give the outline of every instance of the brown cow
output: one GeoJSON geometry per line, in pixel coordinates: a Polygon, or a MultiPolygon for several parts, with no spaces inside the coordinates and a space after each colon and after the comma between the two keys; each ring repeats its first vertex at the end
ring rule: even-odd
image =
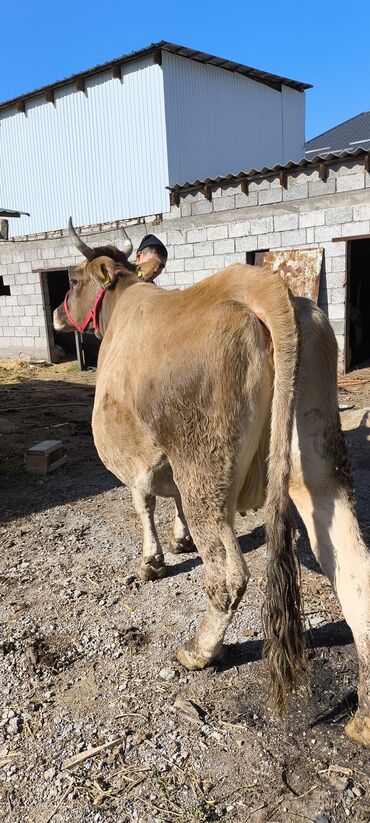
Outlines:
{"type": "Polygon", "coordinates": [[[73,269],[70,293],[53,315],[56,330],[88,329],[104,337],[99,356],[93,423],[94,441],[102,461],[121,481],[131,487],[134,504],[142,522],[144,534],[141,575],[146,580],[164,576],[165,564],[154,521],[156,495],[173,497],[177,505],[173,549],[187,549],[193,535],[205,565],[207,610],[195,637],[177,652],[180,662],[189,669],[199,669],[221,657],[225,632],[246,588],[249,573],[234,533],[234,512],[265,506],[268,554],[266,600],[264,611],[265,653],[270,667],[273,703],[281,713],[289,693],[296,687],[306,665],[296,556],[292,542],[289,498],[293,499],[306,525],[313,551],[337,593],[357,647],[360,668],[359,709],[347,727],[347,734],[364,745],[370,746],[370,556],[361,537],[354,508],[350,471],[337,408],[337,349],[332,329],[322,312],[308,300],[292,297],[280,277],[266,270],[237,264],[183,291],[169,292],[138,280],[134,268],[127,260],[131,244],[126,241],[124,254],[115,248],[83,249],[88,261],[73,269]]]}

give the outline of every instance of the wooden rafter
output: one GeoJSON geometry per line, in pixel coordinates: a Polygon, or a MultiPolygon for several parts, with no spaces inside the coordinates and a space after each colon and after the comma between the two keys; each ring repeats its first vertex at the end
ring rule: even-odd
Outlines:
{"type": "Polygon", "coordinates": [[[176,206],[178,207],[180,203],[180,195],[179,190],[175,190],[171,192],[171,206],[176,206]]]}
{"type": "Polygon", "coordinates": [[[287,187],[287,174],[286,170],[281,170],[279,175],[279,179],[280,185],[281,187],[286,189],[287,187]]]}

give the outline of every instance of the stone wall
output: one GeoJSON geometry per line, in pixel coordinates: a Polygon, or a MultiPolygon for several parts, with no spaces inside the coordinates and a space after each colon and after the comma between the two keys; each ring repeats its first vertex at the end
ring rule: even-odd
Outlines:
{"type": "MultiPolygon", "coordinates": [[[[296,168],[287,173],[286,186],[281,186],[279,175],[260,176],[249,183],[248,194],[243,193],[239,182],[224,182],[211,188],[212,199],[206,199],[201,191],[180,192],[179,205],[174,206],[159,225],[153,225],[154,218],[125,222],[136,249],[144,233],[152,230],[167,245],[169,255],[166,269],[157,282],[164,288],[184,288],[234,262],[245,262],[247,253],[255,250],[323,247],[324,257],[319,303],[328,315],[336,334],[340,350],[344,350],[345,334],[345,318],[346,242],[340,241],[333,242],[333,238],[370,234],[370,174],[364,169],[363,158],[359,157],[328,167],[326,180],[320,179],[318,169],[307,167],[302,170],[296,168]]],[[[81,260],[64,232],[55,232],[51,235],[0,242],[0,276],[10,288],[10,296],[0,296],[0,356],[48,357],[47,332],[40,274],[40,270],[67,269],[81,260]]],[[[120,242],[120,223],[90,227],[84,237],[92,245],[120,242]]]]}

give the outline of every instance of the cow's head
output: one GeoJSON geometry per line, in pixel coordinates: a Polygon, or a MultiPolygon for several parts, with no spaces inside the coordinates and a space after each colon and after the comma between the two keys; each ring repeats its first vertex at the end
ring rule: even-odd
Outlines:
{"type": "Polygon", "coordinates": [[[126,274],[130,280],[136,281],[134,265],[128,262],[128,258],[132,251],[132,244],[123,228],[123,246],[121,250],[113,246],[90,248],[76,232],[70,217],[68,226],[70,237],[74,244],[86,259],[80,264],[70,269],[70,289],[63,303],[53,312],[53,326],[58,331],[72,331],[76,330],[96,333],[101,337],[98,321],[101,301],[106,290],[114,288],[118,277],[126,274]]]}

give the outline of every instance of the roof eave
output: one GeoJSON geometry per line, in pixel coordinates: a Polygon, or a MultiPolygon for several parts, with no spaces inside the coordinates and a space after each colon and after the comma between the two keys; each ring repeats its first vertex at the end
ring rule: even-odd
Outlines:
{"type": "Polygon", "coordinates": [[[211,185],[220,185],[224,183],[236,182],[242,180],[251,180],[257,177],[261,177],[276,174],[282,171],[293,171],[301,168],[317,166],[322,164],[327,165],[345,160],[362,156],[369,156],[370,152],[360,147],[352,151],[346,151],[339,153],[333,153],[324,156],[318,155],[310,159],[303,157],[298,161],[289,161],[285,164],[279,164],[269,167],[265,166],[260,169],[253,168],[248,171],[241,170],[237,173],[231,173],[213,178],[207,178],[203,180],[187,181],[183,183],[167,187],[169,191],[185,191],[197,189],[211,185]]]}
{"type": "Polygon", "coordinates": [[[6,218],[9,217],[19,218],[22,216],[29,216],[31,215],[27,212],[14,210],[4,209],[0,208],[0,217],[6,218]]]}
{"type": "Polygon", "coordinates": [[[0,111],[5,109],[14,107],[18,104],[33,98],[41,96],[50,91],[65,87],[80,79],[103,73],[117,65],[129,63],[146,56],[159,50],[164,50],[171,54],[176,54],[203,64],[208,63],[232,72],[237,72],[254,80],[272,86],[285,85],[302,92],[313,87],[311,85],[263,71],[212,55],[162,40],[141,49],[97,65],[89,69],[71,75],[63,79],[22,94],[0,103],[0,111]]]}

